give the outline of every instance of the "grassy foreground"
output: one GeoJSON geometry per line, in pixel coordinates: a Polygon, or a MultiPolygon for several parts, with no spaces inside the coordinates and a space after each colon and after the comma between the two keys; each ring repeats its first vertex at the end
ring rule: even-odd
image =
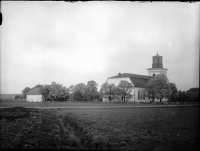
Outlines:
{"type": "Polygon", "coordinates": [[[43,149],[41,148],[50,149],[73,149],[77,150],[82,149],[109,149],[132,150],[199,150],[199,106],[193,107],[181,107],[159,108],[129,108],[107,109],[103,108],[95,109],[47,109],[49,110],[21,108],[21,107],[0,109],[1,134],[0,139],[1,145],[0,143],[1,149],[14,148],[43,149]]]}

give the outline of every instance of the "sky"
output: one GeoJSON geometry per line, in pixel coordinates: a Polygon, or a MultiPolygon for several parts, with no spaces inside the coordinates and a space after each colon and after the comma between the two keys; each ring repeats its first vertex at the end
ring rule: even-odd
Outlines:
{"type": "Polygon", "coordinates": [[[98,84],[98,89],[110,77],[117,75],[119,73],[128,73],[144,75],[148,75],[147,69],[152,67],[152,56],[158,54],[163,56],[163,67],[168,69],[167,74],[169,81],[176,84],[178,90],[185,91],[195,87],[199,87],[199,17],[200,7],[199,3],[163,2],[144,3],[136,2],[72,2],[28,2],[1,1],[1,10],[3,17],[2,26],[0,26],[0,42],[1,64],[0,93],[5,94],[20,93],[26,86],[31,88],[39,84],[50,84],[54,81],[66,87],[80,83],[86,83],[94,79],[98,84]]]}

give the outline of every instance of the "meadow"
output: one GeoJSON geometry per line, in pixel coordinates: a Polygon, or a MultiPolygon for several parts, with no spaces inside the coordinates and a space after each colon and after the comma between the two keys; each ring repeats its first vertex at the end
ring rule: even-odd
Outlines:
{"type": "Polygon", "coordinates": [[[40,148],[55,149],[73,149],[77,150],[82,149],[99,149],[132,150],[153,150],[157,151],[164,150],[199,150],[199,106],[181,106],[179,107],[155,108],[114,108],[66,109],[56,108],[58,109],[38,109],[17,107],[0,109],[1,113],[1,148],[21,148],[36,149],[40,148]]]}
{"type": "Polygon", "coordinates": [[[53,107],[58,108],[62,107],[71,108],[104,108],[119,107],[123,106],[124,107],[141,107],[139,106],[146,107],[150,107],[159,106],[161,107],[166,105],[169,106],[178,106],[182,105],[193,106],[199,105],[198,102],[186,102],[182,103],[178,102],[173,102],[169,104],[163,103],[150,103],[152,104],[146,103],[109,103],[97,102],[93,102],[85,101],[87,102],[81,101],[83,102],[77,101],[73,101],[57,102],[59,101],[51,102],[33,102],[15,101],[1,101],[0,103],[0,107],[30,107],[28,108],[36,107],[34,108],[41,107],[49,107],[49,108],[53,107]]]}

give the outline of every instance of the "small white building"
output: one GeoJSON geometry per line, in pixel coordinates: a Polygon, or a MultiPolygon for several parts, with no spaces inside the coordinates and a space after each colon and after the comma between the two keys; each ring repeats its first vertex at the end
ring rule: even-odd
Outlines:
{"type": "Polygon", "coordinates": [[[41,92],[40,93],[40,88],[35,88],[31,90],[27,93],[26,100],[28,102],[43,102],[44,98],[41,92]]]}

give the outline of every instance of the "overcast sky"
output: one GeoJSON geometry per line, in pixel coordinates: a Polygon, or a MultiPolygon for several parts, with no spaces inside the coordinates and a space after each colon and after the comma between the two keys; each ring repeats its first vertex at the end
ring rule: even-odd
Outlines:
{"type": "Polygon", "coordinates": [[[0,28],[1,36],[0,44],[1,52],[1,93],[20,93],[26,87],[33,87],[38,84],[50,84],[54,81],[67,87],[81,83],[87,84],[87,81],[93,80],[97,82],[99,87],[106,81],[108,77],[114,76],[119,73],[130,73],[144,75],[148,75],[147,68],[152,68],[152,56],[156,55],[157,51],[163,58],[163,67],[168,69],[167,73],[169,81],[177,85],[178,90],[187,90],[193,87],[199,87],[199,8],[199,3],[161,2],[148,3],[126,2],[77,2],[73,3],[67,2],[9,2],[3,1],[1,5],[1,9],[3,16],[3,22],[0,28]]]}

